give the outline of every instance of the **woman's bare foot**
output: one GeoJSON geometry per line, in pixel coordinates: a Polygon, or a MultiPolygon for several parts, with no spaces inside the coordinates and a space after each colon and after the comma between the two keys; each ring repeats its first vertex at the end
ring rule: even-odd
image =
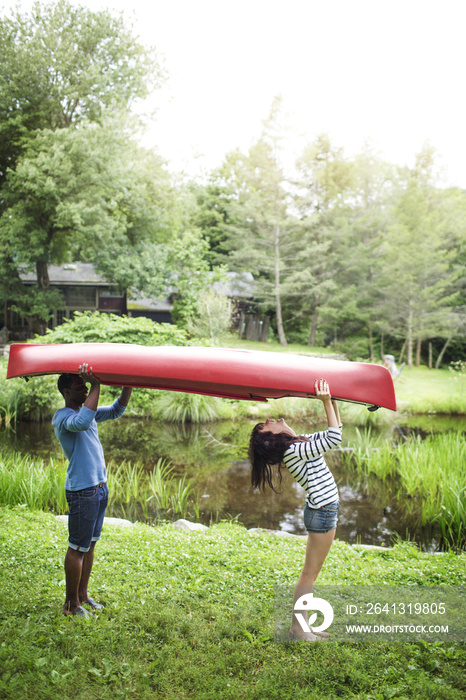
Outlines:
{"type": "Polygon", "coordinates": [[[302,630],[297,631],[290,629],[289,634],[291,638],[296,641],[319,642],[325,641],[323,636],[311,633],[307,633],[302,630]]]}

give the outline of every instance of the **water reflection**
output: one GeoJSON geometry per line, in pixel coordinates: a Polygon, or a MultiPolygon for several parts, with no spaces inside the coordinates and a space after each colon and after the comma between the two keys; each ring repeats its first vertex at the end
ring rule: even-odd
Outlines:
{"type": "MultiPolygon", "coordinates": [[[[176,472],[193,478],[198,496],[199,514],[197,518],[206,525],[227,518],[236,518],[248,528],[257,527],[283,531],[294,534],[305,534],[302,519],[305,492],[288,473],[284,472],[280,492],[253,493],[250,487],[249,465],[247,459],[247,441],[254,421],[225,421],[204,426],[174,425],[125,417],[119,421],[100,424],[99,431],[107,460],[141,462],[149,471],[161,456],[170,460],[176,472]]],[[[337,538],[346,542],[391,546],[395,537],[416,540],[427,550],[436,550],[439,533],[429,528],[421,528],[404,503],[392,498],[390,487],[374,480],[362,479],[342,468],[339,452],[333,451],[328,455],[329,463],[338,483],[341,504],[337,538]]],[[[0,437],[3,448],[46,458],[50,456],[62,458],[61,451],[50,424],[18,424],[15,430],[1,430],[0,437]]],[[[380,429],[385,440],[400,439],[412,428],[392,426],[380,429]]],[[[414,428],[417,433],[427,433],[439,425],[438,416],[435,421],[418,421],[414,428]]],[[[350,442],[355,432],[355,427],[345,426],[345,442],[350,442]]],[[[325,426],[297,426],[301,432],[320,429],[325,426]]],[[[456,419],[457,429],[464,428],[464,420],[456,419]]],[[[448,430],[456,423],[449,419],[448,430]]],[[[121,510],[110,514],[122,516],[121,510]]]]}

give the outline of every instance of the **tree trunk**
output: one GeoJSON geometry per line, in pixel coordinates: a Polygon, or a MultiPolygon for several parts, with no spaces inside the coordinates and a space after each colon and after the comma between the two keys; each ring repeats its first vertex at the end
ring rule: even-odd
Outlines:
{"type": "Polygon", "coordinates": [[[407,333],[406,342],[407,356],[408,368],[411,370],[413,366],[413,325],[412,310],[410,309],[408,313],[407,333]]]}
{"type": "Polygon", "coordinates": [[[46,290],[50,287],[50,283],[48,271],[48,265],[47,261],[39,260],[36,263],[36,267],[37,281],[39,290],[46,290]]]}
{"type": "Polygon", "coordinates": [[[374,352],[373,347],[372,326],[372,322],[369,322],[368,327],[368,333],[369,357],[371,362],[374,362],[375,360],[374,352]]]}
{"type": "Polygon", "coordinates": [[[406,338],[401,349],[398,361],[398,364],[402,364],[403,359],[406,347],[406,338]]]}
{"type": "Polygon", "coordinates": [[[419,367],[421,363],[421,356],[422,340],[418,339],[416,343],[416,353],[415,364],[418,368],[419,367]]]}
{"type": "Polygon", "coordinates": [[[453,337],[453,335],[452,335],[450,336],[449,336],[444,345],[439,355],[435,364],[435,369],[439,369],[441,363],[445,352],[453,337]]]}
{"type": "Polygon", "coordinates": [[[315,304],[313,312],[311,324],[310,335],[309,339],[308,346],[311,347],[315,346],[316,342],[316,335],[318,323],[319,309],[319,298],[317,298],[315,304]]]}
{"type": "Polygon", "coordinates": [[[432,342],[429,342],[428,347],[428,365],[429,369],[432,369],[432,342]]]}
{"type": "Polygon", "coordinates": [[[274,245],[275,267],[275,292],[276,306],[277,328],[280,344],[283,346],[287,346],[287,340],[284,332],[282,316],[280,292],[280,263],[279,250],[280,228],[277,224],[275,227],[274,245]]]}

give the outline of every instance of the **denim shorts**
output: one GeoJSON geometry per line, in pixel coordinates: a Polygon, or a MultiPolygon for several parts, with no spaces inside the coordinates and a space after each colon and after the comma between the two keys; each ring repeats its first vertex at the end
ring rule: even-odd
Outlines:
{"type": "Polygon", "coordinates": [[[304,509],[304,524],[307,531],[317,533],[325,533],[336,528],[337,524],[339,508],[339,502],[337,501],[326,505],[317,509],[310,508],[306,502],[304,509]]]}
{"type": "Polygon", "coordinates": [[[100,539],[101,532],[108,500],[108,488],[106,482],[92,487],[77,491],[66,491],[66,496],[69,507],[68,521],[69,537],[69,547],[78,551],[85,552],[89,551],[91,543],[100,539]]]}

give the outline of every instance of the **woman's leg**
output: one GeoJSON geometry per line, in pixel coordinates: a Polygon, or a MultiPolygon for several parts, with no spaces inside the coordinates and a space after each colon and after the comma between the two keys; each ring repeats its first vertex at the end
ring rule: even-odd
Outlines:
{"type": "MultiPolygon", "coordinates": [[[[307,542],[306,549],[305,562],[294,592],[293,609],[296,601],[302,596],[313,591],[314,585],[333,542],[335,535],[336,529],[333,529],[326,533],[317,533],[309,532],[307,542]]],[[[293,617],[290,632],[293,636],[312,641],[318,641],[317,635],[310,635],[315,639],[311,639],[309,633],[304,633],[293,611],[293,617]]],[[[295,612],[300,612],[307,621],[307,610],[298,610],[295,612]]]]}

